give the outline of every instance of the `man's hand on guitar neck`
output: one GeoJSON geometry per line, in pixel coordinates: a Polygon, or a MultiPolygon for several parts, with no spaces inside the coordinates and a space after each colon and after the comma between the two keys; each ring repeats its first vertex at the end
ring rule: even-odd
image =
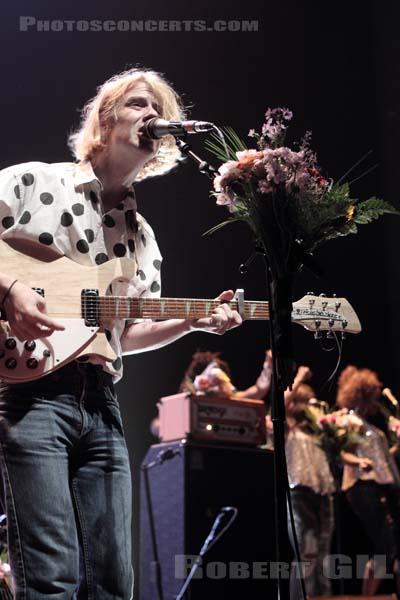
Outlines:
{"type": "Polygon", "coordinates": [[[211,316],[192,321],[191,326],[191,330],[199,330],[221,335],[229,330],[239,326],[243,322],[239,314],[236,310],[233,310],[227,302],[231,301],[235,295],[232,289],[221,293],[216,299],[221,301],[221,303],[213,312],[211,316]]]}
{"type": "Polygon", "coordinates": [[[29,287],[19,281],[15,282],[1,278],[1,287],[3,291],[1,298],[7,297],[3,303],[3,307],[6,312],[8,322],[13,333],[20,341],[31,340],[51,335],[55,330],[62,331],[66,328],[61,324],[49,317],[46,313],[46,304],[44,299],[29,287]],[[9,293],[7,292],[12,284],[12,288],[9,293]]]}

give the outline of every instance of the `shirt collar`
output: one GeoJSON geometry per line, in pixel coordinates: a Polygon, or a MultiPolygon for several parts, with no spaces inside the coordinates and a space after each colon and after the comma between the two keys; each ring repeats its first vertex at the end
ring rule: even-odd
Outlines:
{"type": "Polygon", "coordinates": [[[80,162],[75,165],[74,180],[75,187],[88,183],[96,182],[100,190],[102,189],[102,185],[100,181],[96,176],[93,170],[92,164],[89,160],[85,160],[80,162]]]}
{"type": "MultiPolygon", "coordinates": [[[[100,181],[95,174],[90,160],[87,160],[78,162],[75,166],[74,181],[75,188],[84,184],[96,182],[98,186],[99,191],[103,190],[102,189],[102,185],[100,181]]],[[[133,185],[129,189],[126,196],[122,201],[126,209],[132,209],[135,211],[137,210],[137,206],[135,193],[133,185]]]]}

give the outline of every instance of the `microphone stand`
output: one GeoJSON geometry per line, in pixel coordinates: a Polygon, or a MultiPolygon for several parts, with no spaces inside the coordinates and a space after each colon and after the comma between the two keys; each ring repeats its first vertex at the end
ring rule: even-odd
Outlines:
{"type": "Polygon", "coordinates": [[[211,179],[213,179],[217,173],[216,169],[211,165],[207,162],[203,160],[192,151],[192,146],[187,142],[186,135],[183,139],[176,137],[175,141],[177,145],[180,150],[185,156],[189,156],[198,166],[200,173],[207,175],[211,179]]]}

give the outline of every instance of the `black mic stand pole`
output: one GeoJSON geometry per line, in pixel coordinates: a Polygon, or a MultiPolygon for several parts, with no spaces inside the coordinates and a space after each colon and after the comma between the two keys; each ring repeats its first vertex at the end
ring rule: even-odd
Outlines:
{"type": "Polygon", "coordinates": [[[203,160],[192,151],[191,145],[187,142],[185,136],[184,139],[180,138],[175,138],[175,142],[180,150],[185,156],[189,156],[198,166],[200,173],[207,175],[211,180],[215,177],[217,173],[216,169],[207,162],[203,160]]]}
{"type": "Polygon", "coordinates": [[[288,479],[285,450],[285,412],[284,391],[292,382],[292,367],[291,357],[282,355],[281,347],[282,337],[282,330],[279,321],[281,307],[276,300],[275,283],[267,257],[264,253],[264,261],[265,261],[270,314],[269,327],[273,366],[272,371],[271,416],[273,424],[274,444],[274,475],[273,479],[274,485],[275,549],[275,558],[278,564],[277,595],[277,600],[289,600],[290,594],[290,571],[288,526],[287,505],[288,479]]]}

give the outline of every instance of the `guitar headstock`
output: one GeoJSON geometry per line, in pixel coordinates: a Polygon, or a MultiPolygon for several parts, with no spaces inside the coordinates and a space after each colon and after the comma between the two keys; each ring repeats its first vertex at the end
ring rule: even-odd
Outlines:
{"type": "Polygon", "coordinates": [[[360,322],[356,313],[351,305],[345,298],[327,297],[323,294],[316,296],[310,292],[301,299],[293,303],[292,322],[302,325],[305,329],[316,332],[321,331],[329,332],[330,331],[350,333],[358,333],[362,330],[360,322]]]}

